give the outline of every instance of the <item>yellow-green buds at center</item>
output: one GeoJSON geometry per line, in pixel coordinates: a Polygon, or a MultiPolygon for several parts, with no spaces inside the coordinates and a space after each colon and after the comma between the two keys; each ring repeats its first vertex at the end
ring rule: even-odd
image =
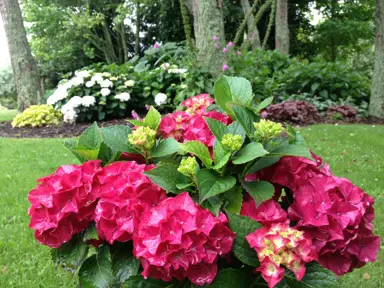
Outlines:
{"type": "Polygon", "coordinates": [[[221,143],[222,144],[224,149],[231,152],[236,151],[240,149],[242,145],[242,137],[239,135],[230,134],[227,134],[223,135],[221,143]]]}
{"type": "Polygon", "coordinates": [[[253,123],[256,130],[255,132],[255,136],[256,138],[264,141],[274,137],[278,136],[282,133],[284,129],[282,125],[279,123],[263,119],[262,119],[257,123],[253,123]]]}
{"type": "Polygon", "coordinates": [[[131,144],[136,146],[146,151],[148,151],[155,145],[156,135],[156,131],[148,127],[144,127],[142,126],[140,127],[139,127],[135,130],[129,135],[128,136],[128,140],[131,144]]]}
{"type": "Polygon", "coordinates": [[[183,159],[180,164],[177,170],[181,173],[187,176],[191,176],[195,175],[197,166],[196,158],[194,157],[188,157],[184,159],[183,159]]]}

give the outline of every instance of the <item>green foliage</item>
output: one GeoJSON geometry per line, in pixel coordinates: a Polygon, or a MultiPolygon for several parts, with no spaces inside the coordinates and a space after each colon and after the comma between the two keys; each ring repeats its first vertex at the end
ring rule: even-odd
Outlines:
{"type": "Polygon", "coordinates": [[[285,99],[293,94],[308,93],[308,98],[317,97],[321,102],[325,102],[329,100],[334,101],[345,101],[349,99],[354,102],[355,105],[359,105],[364,102],[368,102],[370,95],[370,82],[368,78],[340,63],[331,63],[319,62],[309,63],[297,61],[283,71],[278,72],[275,76],[275,85],[274,92],[280,96],[280,99],[285,99]]]}
{"type": "Polygon", "coordinates": [[[12,67],[6,67],[0,69],[0,105],[7,107],[11,109],[16,108],[17,104],[17,97],[16,88],[13,75],[12,67]]]}
{"type": "Polygon", "coordinates": [[[36,127],[56,125],[60,124],[61,119],[62,115],[59,111],[57,111],[50,105],[32,105],[14,118],[12,122],[12,127],[26,127],[24,126],[36,127]]]}

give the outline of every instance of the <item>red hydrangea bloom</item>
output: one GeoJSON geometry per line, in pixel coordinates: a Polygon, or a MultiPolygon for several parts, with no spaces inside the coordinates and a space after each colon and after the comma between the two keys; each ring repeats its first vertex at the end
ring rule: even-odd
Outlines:
{"type": "Polygon", "coordinates": [[[220,255],[224,255],[231,251],[235,235],[227,226],[227,217],[221,213],[217,218],[212,213],[195,204],[187,191],[173,198],[167,198],[156,206],[144,212],[138,230],[133,236],[134,254],[140,260],[144,270],[142,274],[144,278],[150,277],[168,282],[175,278],[181,280],[187,278],[193,283],[200,286],[211,283],[217,274],[217,261],[220,255]]]}
{"type": "Polygon", "coordinates": [[[246,181],[250,181],[263,180],[289,188],[291,190],[295,190],[297,187],[297,179],[306,179],[314,177],[318,177],[327,176],[331,175],[330,169],[328,165],[323,163],[322,159],[311,152],[312,156],[315,160],[315,161],[301,157],[283,157],[275,164],[259,171],[253,174],[247,175],[246,181]]]}
{"type": "Polygon", "coordinates": [[[183,111],[179,111],[169,114],[162,118],[158,130],[163,137],[166,138],[172,137],[178,141],[181,142],[185,141],[184,140],[184,135],[185,131],[188,126],[189,119],[191,118],[191,115],[183,111]]]}
{"type": "Polygon", "coordinates": [[[195,140],[200,141],[208,147],[213,147],[215,138],[204,118],[205,117],[212,118],[221,122],[227,125],[230,123],[230,118],[224,114],[220,113],[216,111],[212,111],[206,112],[204,114],[192,116],[189,120],[184,136],[184,142],[195,140]]]}
{"type": "Polygon", "coordinates": [[[338,275],[342,275],[364,265],[368,262],[374,262],[380,246],[380,238],[373,235],[373,225],[374,211],[372,207],[374,202],[373,198],[364,193],[361,189],[353,185],[350,181],[346,179],[329,176],[329,177],[316,178],[300,181],[300,188],[294,192],[295,201],[288,209],[290,219],[297,223],[296,227],[301,230],[306,232],[307,236],[312,238],[314,247],[319,255],[319,263],[325,267],[331,270],[338,275]]]}
{"type": "Polygon", "coordinates": [[[99,186],[96,176],[101,170],[100,161],[89,161],[81,165],[66,165],[59,168],[52,174],[38,180],[40,184],[28,194],[28,199],[32,205],[31,206],[28,213],[31,218],[29,227],[35,230],[35,237],[39,243],[47,245],[52,248],[58,248],[64,243],[70,240],[74,234],[78,233],[89,226],[94,217],[94,211],[97,201],[99,186]]]}
{"type": "Polygon", "coordinates": [[[278,203],[272,199],[263,202],[256,208],[256,203],[254,199],[247,193],[244,197],[241,210],[241,215],[247,216],[262,224],[264,226],[269,226],[276,223],[289,223],[288,216],[286,212],[282,209],[278,203]]]}
{"type": "Polygon", "coordinates": [[[206,111],[206,108],[214,102],[214,99],[209,96],[209,94],[203,94],[187,99],[181,104],[189,109],[185,111],[179,111],[169,114],[162,119],[159,126],[159,133],[165,138],[172,137],[182,143],[189,141],[196,140],[201,142],[209,147],[213,147],[215,137],[210,130],[204,118],[205,117],[212,118],[222,122],[226,125],[229,125],[232,121],[230,117],[222,113],[215,111],[206,111]]]}
{"type": "Polygon", "coordinates": [[[260,272],[270,288],[274,287],[277,283],[281,281],[284,276],[284,270],[281,265],[293,271],[296,277],[299,281],[304,277],[306,268],[304,264],[312,261],[318,257],[312,249],[312,243],[310,239],[305,238],[303,232],[290,228],[288,223],[285,220],[285,223],[273,224],[268,227],[261,228],[247,235],[246,238],[251,248],[254,248],[262,265],[255,270],[260,272]]]}
{"type": "Polygon", "coordinates": [[[349,180],[332,176],[328,166],[324,164],[320,158],[312,153],[312,157],[317,161],[313,161],[299,157],[284,157],[274,165],[248,176],[246,180],[266,180],[277,186],[281,186],[289,188],[294,200],[288,211],[289,219],[296,223],[296,228],[305,232],[305,236],[312,239],[314,249],[319,255],[318,262],[338,275],[342,275],[375,260],[380,244],[380,238],[373,235],[373,227],[374,211],[372,207],[374,202],[373,198],[366,194],[359,188],[353,185],[349,180]]]}
{"type": "Polygon", "coordinates": [[[137,228],[141,217],[144,211],[166,197],[165,191],[150,181],[142,172],[152,169],[155,166],[140,165],[132,161],[126,162],[116,162],[108,166],[104,167],[102,172],[97,176],[101,185],[99,194],[100,198],[95,211],[95,220],[98,233],[101,239],[106,239],[111,245],[115,241],[124,242],[132,239],[132,234],[137,228]]]}
{"type": "Polygon", "coordinates": [[[192,115],[201,114],[205,113],[208,106],[212,105],[214,103],[214,99],[208,94],[201,94],[196,96],[195,96],[188,99],[181,103],[181,107],[182,106],[188,107],[187,108],[186,112],[192,115]]]}

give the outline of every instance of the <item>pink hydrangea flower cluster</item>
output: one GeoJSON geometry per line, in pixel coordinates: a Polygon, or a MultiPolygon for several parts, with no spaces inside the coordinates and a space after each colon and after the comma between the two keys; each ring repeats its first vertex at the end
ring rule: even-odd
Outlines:
{"type": "Polygon", "coordinates": [[[99,193],[100,198],[95,211],[95,221],[99,237],[106,240],[112,245],[114,241],[125,242],[132,239],[132,235],[137,228],[141,217],[144,211],[166,198],[166,194],[164,190],[151,182],[142,172],[152,169],[154,165],[147,166],[138,164],[132,161],[126,162],[117,162],[105,167],[97,176],[101,185],[99,193]]]}
{"type": "Polygon", "coordinates": [[[207,111],[207,107],[214,103],[214,99],[209,96],[209,94],[203,94],[190,98],[184,101],[181,105],[187,107],[186,111],[179,111],[169,114],[162,119],[158,129],[164,138],[172,137],[182,143],[193,140],[200,141],[208,147],[213,147],[215,138],[205,120],[204,117],[213,118],[227,125],[232,121],[230,117],[222,113],[215,111],[207,111]]]}
{"type": "Polygon", "coordinates": [[[299,281],[304,277],[306,269],[305,264],[312,261],[317,257],[316,253],[312,250],[312,243],[310,239],[304,237],[304,233],[295,229],[289,227],[288,223],[279,224],[273,224],[268,228],[262,228],[257,230],[246,236],[246,238],[251,247],[255,249],[261,264],[261,266],[255,270],[260,272],[265,281],[268,283],[268,287],[271,288],[281,281],[284,276],[284,269],[281,265],[291,270],[299,281]]]}
{"type": "Polygon", "coordinates": [[[73,235],[88,227],[93,220],[95,207],[97,203],[99,185],[96,176],[102,169],[100,165],[100,161],[90,161],[80,165],[68,165],[62,166],[54,173],[38,180],[39,185],[29,193],[28,199],[32,205],[28,212],[31,219],[29,227],[35,230],[35,237],[39,243],[47,245],[52,248],[57,248],[71,239],[73,235]]]}
{"type": "Polygon", "coordinates": [[[144,269],[142,273],[144,278],[150,277],[168,282],[175,278],[181,280],[187,278],[193,283],[200,286],[211,283],[217,274],[217,263],[218,257],[230,253],[235,235],[228,227],[226,215],[220,213],[219,218],[196,204],[186,191],[173,198],[168,198],[144,213],[137,232],[133,236],[134,246],[134,255],[139,258],[144,269]]]}
{"type": "Polygon", "coordinates": [[[257,179],[269,181],[279,187],[287,187],[295,200],[288,210],[288,218],[296,224],[295,228],[305,232],[306,237],[312,238],[313,246],[319,257],[318,261],[321,265],[339,275],[345,274],[370,262],[375,262],[381,239],[373,234],[373,227],[374,211],[373,207],[374,199],[352,184],[349,180],[333,176],[328,166],[324,164],[320,158],[313,154],[312,155],[316,162],[300,157],[284,157],[274,165],[247,177],[248,181],[257,179]]]}

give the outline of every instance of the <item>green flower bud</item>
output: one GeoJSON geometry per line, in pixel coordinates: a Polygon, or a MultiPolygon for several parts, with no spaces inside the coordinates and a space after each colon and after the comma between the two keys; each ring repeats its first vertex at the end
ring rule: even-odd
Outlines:
{"type": "Polygon", "coordinates": [[[147,86],[148,87],[144,87],[144,91],[148,91],[152,89],[151,88],[147,86]]]}
{"type": "Polygon", "coordinates": [[[253,123],[256,130],[255,133],[255,137],[264,141],[274,137],[278,136],[282,133],[284,129],[282,125],[279,123],[263,119],[262,119],[257,123],[253,123]]]}
{"type": "Polygon", "coordinates": [[[194,157],[188,157],[184,159],[183,159],[180,164],[177,170],[181,173],[187,176],[191,176],[195,175],[197,166],[196,158],[194,157]]]}
{"type": "Polygon", "coordinates": [[[240,135],[226,134],[224,135],[223,135],[221,143],[222,144],[224,149],[232,152],[236,151],[240,149],[242,145],[242,138],[240,135]]]}
{"type": "Polygon", "coordinates": [[[148,127],[144,127],[143,126],[139,127],[129,135],[128,134],[128,139],[131,144],[136,146],[146,151],[148,151],[155,145],[156,137],[156,131],[148,127]]]}

